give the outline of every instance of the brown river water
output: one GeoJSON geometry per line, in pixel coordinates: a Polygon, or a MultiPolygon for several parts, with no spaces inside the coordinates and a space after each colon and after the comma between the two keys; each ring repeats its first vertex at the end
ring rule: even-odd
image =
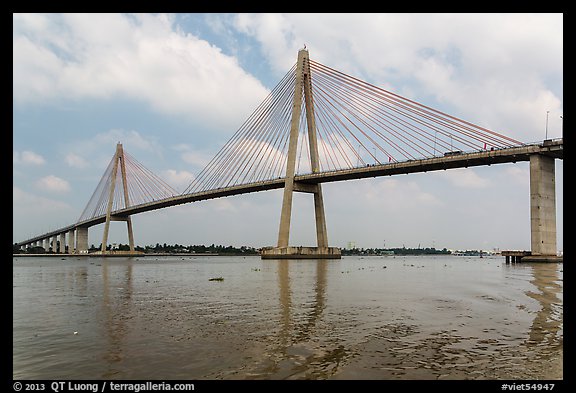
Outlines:
{"type": "Polygon", "coordinates": [[[53,257],[13,257],[13,379],[187,379],[372,379],[383,380],[490,379],[563,379],[563,264],[505,264],[503,257],[432,256],[428,257],[345,257],[341,260],[276,261],[250,257],[182,256],[121,258],[53,257]]]}

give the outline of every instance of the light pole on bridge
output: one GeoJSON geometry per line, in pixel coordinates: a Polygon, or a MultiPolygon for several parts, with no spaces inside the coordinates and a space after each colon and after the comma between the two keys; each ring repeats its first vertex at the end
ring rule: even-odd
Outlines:
{"type": "Polygon", "coordinates": [[[546,114],[546,119],[545,136],[545,140],[549,139],[547,138],[548,130],[548,123],[549,111],[547,111],[546,114]]]}

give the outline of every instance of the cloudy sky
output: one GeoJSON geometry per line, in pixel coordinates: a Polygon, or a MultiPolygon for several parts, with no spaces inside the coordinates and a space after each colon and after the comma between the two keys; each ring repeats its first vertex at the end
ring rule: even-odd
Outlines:
{"type": "MultiPolygon", "coordinates": [[[[450,114],[524,142],[544,140],[548,110],[548,139],[562,136],[563,90],[563,18],[561,14],[142,14],[14,14],[13,19],[13,242],[18,241],[77,222],[115,151],[116,142],[121,142],[128,153],[179,191],[183,191],[295,63],[298,50],[306,45],[313,60],[450,114]]],[[[530,249],[529,184],[528,162],[324,184],[323,188],[330,245],[344,247],[352,240],[360,247],[424,247],[472,249],[530,249]]],[[[141,245],[160,243],[245,245],[257,247],[276,244],[283,190],[276,190],[184,205],[133,216],[136,244],[141,245]]],[[[291,245],[314,245],[313,198],[307,194],[295,194],[291,245]]],[[[556,180],[558,248],[563,249],[563,161],[556,160],[556,180]]],[[[128,243],[124,222],[111,224],[111,242],[128,243]]],[[[89,244],[101,243],[101,225],[89,229],[89,244]]]]}

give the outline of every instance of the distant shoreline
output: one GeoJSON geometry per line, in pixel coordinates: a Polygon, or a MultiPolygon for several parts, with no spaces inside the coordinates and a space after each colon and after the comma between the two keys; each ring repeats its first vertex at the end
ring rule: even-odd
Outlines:
{"type": "Polygon", "coordinates": [[[68,257],[148,257],[171,256],[238,256],[243,254],[229,254],[207,253],[153,253],[131,254],[127,253],[121,254],[97,254],[93,253],[77,254],[57,254],[53,253],[35,254],[19,253],[21,254],[13,254],[13,257],[59,257],[63,258],[68,257]]]}
{"type": "MultiPolygon", "coordinates": [[[[258,254],[235,254],[203,253],[163,253],[131,254],[127,253],[121,254],[98,254],[94,253],[82,254],[55,254],[51,253],[39,254],[33,254],[21,253],[19,254],[13,254],[13,258],[32,257],[43,257],[54,258],[59,257],[63,259],[72,257],[91,258],[96,257],[111,258],[128,257],[132,258],[137,257],[145,257],[145,258],[170,256],[181,257],[205,257],[209,256],[216,257],[222,257],[231,256],[235,257],[242,256],[261,256],[258,254]]],[[[362,257],[360,258],[385,257],[390,258],[412,256],[424,257],[437,256],[452,256],[456,257],[461,256],[474,256],[479,257],[479,255],[438,254],[364,254],[352,254],[350,255],[342,255],[343,258],[348,257],[362,257]]],[[[500,255],[487,255],[483,257],[500,257],[500,255]]]]}

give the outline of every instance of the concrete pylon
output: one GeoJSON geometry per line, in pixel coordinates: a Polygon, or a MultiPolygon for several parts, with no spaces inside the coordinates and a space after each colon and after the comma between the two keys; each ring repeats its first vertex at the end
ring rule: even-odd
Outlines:
{"type": "Polygon", "coordinates": [[[304,48],[298,52],[294,97],[293,103],[286,174],[277,248],[288,247],[289,242],[293,192],[297,191],[313,193],[314,198],[317,244],[319,248],[328,248],[328,242],[321,184],[303,185],[295,184],[296,157],[300,123],[302,103],[303,97],[305,101],[309,148],[311,160],[311,168],[313,173],[320,172],[313,99],[308,51],[304,48]]]}
{"type": "Polygon", "coordinates": [[[75,239],[76,247],[76,253],[85,254],[83,253],[88,253],[88,227],[78,227],[75,229],[76,241],[75,239]]]}
{"type": "Polygon", "coordinates": [[[531,230],[531,251],[533,256],[556,256],[557,252],[555,190],[555,161],[553,157],[538,154],[530,155],[530,208],[531,230]]]}
{"type": "Polygon", "coordinates": [[[65,253],[66,240],[66,232],[62,232],[64,233],[59,234],[59,253],[65,253]]]}
{"type": "Polygon", "coordinates": [[[75,229],[73,228],[74,229],[70,229],[68,233],[68,254],[74,254],[75,250],[75,229]]]}
{"type": "Polygon", "coordinates": [[[114,159],[114,166],[111,175],[111,182],[108,203],[106,213],[106,218],[101,249],[102,254],[106,252],[106,251],[110,221],[126,221],[127,225],[130,251],[134,252],[134,243],[132,225],[130,216],[124,217],[112,217],[111,214],[116,183],[116,178],[118,170],[118,165],[120,165],[121,177],[123,188],[124,199],[126,207],[130,206],[127,184],[125,162],[124,157],[123,148],[121,143],[117,143],[116,153],[114,159]]]}

